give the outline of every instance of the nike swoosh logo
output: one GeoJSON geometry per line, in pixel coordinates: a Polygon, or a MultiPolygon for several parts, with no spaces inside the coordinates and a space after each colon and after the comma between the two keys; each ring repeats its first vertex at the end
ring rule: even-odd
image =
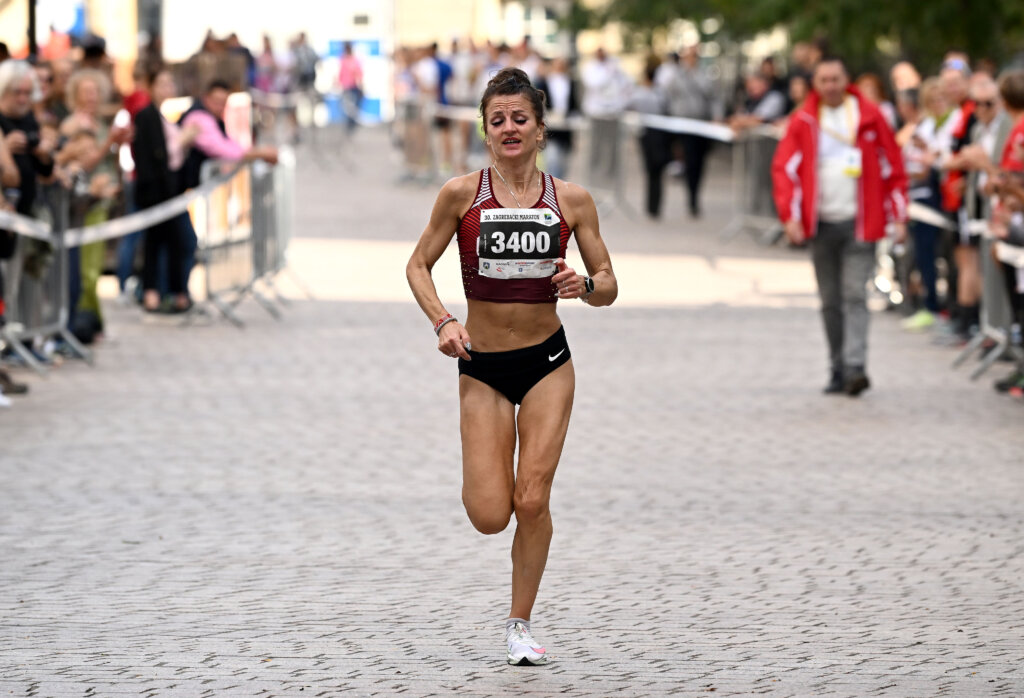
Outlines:
{"type": "Polygon", "coordinates": [[[558,357],[562,355],[566,349],[562,348],[564,349],[562,350],[553,356],[549,356],[549,362],[553,362],[558,359],[558,357]]]}

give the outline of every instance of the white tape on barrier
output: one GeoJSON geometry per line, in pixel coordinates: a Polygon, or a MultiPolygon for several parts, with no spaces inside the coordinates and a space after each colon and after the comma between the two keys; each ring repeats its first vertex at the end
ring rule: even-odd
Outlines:
{"type": "Polygon", "coordinates": [[[635,112],[624,112],[622,119],[623,123],[633,126],[642,126],[678,134],[695,135],[723,142],[732,142],[737,140],[737,134],[730,128],[724,125],[702,120],[635,112]]]}
{"type": "Polygon", "coordinates": [[[49,224],[18,214],[5,211],[0,211],[0,230],[7,230],[24,236],[46,241],[51,240],[52,234],[52,228],[49,224]]]}
{"type": "Polygon", "coordinates": [[[342,94],[338,92],[319,93],[315,91],[279,93],[267,92],[254,88],[248,90],[254,105],[272,108],[292,108],[301,103],[307,103],[311,101],[321,101],[329,97],[341,98],[342,94]]]}
{"type": "Polygon", "coordinates": [[[947,230],[957,230],[956,224],[943,214],[934,209],[917,202],[911,202],[908,207],[908,219],[947,230]]]}
{"type": "Polygon", "coordinates": [[[478,108],[470,106],[444,105],[437,105],[433,110],[434,115],[459,121],[474,122],[478,121],[481,117],[478,108]]]}
{"type": "Polygon", "coordinates": [[[1024,247],[1020,247],[1012,245],[1004,241],[997,241],[995,249],[996,255],[999,260],[1018,269],[1024,269],[1024,247]]]}
{"type": "Polygon", "coordinates": [[[186,211],[191,202],[209,194],[221,185],[229,181],[244,167],[244,163],[237,163],[230,171],[202,184],[198,187],[159,204],[134,213],[91,226],[69,229],[64,233],[65,246],[72,247],[123,236],[146,229],[170,219],[186,211]]]}

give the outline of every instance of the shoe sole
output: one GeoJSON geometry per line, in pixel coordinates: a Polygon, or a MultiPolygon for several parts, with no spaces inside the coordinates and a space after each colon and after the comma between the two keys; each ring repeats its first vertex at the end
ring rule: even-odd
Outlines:
{"type": "Polygon", "coordinates": [[[508,654],[507,659],[508,664],[514,666],[541,666],[546,664],[549,662],[549,658],[545,656],[541,659],[536,661],[531,660],[526,657],[519,658],[517,659],[508,654]]]}

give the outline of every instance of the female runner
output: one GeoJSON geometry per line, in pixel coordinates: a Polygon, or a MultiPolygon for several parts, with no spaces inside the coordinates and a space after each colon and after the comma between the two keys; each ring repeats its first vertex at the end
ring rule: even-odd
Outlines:
{"type": "Polygon", "coordinates": [[[530,618],[546,562],[553,528],[549,505],[551,488],[568,427],[576,381],[565,334],[556,311],[556,300],[578,298],[594,307],[612,304],[618,293],[609,255],[600,235],[595,204],[586,190],[538,171],[536,161],[545,139],[544,94],[533,87],[524,71],[506,67],[488,82],[480,107],[485,125],[485,141],[494,157],[492,167],[449,180],[441,189],[426,227],[407,266],[407,277],[418,304],[434,324],[440,353],[458,359],[463,470],[463,502],[472,525],[485,535],[503,532],[515,512],[517,525],[512,546],[513,571],[510,614],[505,624],[509,664],[545,664],[548,653],[531,637],[530,618]],[[464,325],[448,313],[438,297],[430,271],[456,234],[469,313],[464,325]],[[579,274],[564,262],[569,237],[574,234],[589,276],[579,274]],[[518,468],[514,462],[517,436],[519,443],[518,468]]]}

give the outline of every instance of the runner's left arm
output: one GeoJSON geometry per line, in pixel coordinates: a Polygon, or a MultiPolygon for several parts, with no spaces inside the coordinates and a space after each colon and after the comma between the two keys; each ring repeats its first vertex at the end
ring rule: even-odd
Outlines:
{"type": "MultiPolygon", "coordinates": [[[[587,299],[588,304],[596,306],[607,306],[614,302],[618,293],[618,286],[608,251],[600,234],[597,210],[591,195],[584,188],[567,182],[563,198],[566,203],[579,249],[587,272],[594,282],[594,291],[587,299]]],[[[572,298],[584,295],[584,291],[578,290],[574,283],[566,293],[559,291],[559,298],[572,298]]],[[[576,271],[566,267],[552,278],[556,285],[567,277],[571,277],[576,271]]],[[[582,286],[582,278],[578,277],[578,282],[582,286]]]]}

